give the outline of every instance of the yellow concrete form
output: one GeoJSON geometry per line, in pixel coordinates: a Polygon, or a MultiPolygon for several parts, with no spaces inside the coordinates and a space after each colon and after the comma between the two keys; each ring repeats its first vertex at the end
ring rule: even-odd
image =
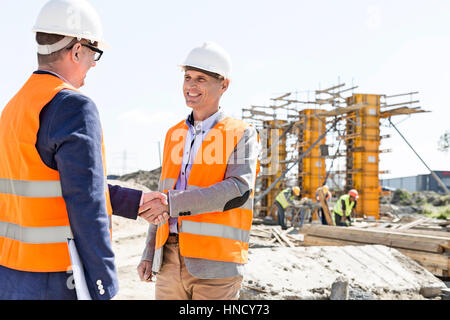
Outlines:
{"type": "MultiPolygon", "coordinates": [[[[302,197],[307,197],[315,200],[315,191],[325,183],[326,171],[325,158],[321,156],[320,145],[324,145],[326,140],[324,137],[312,150],[309,154],[304,157],[299,163],[299,185],[301,189],[302,197]]],[[[304,120],[303,124],[299,127],[298,138],[299,142],[298,147],[298,151],[299,155],[305,152],[312,145],[313,145],[326,130],[325,119],[317,117],[317,115],[325,110],[313,109],[306,109],[299,112],[300,118],[304,120]]]]}
{"type": "Polygon", "coordinates": [[[355,94],[347,99],[347,106],[359,106],[358,110],[347,113],[346,126],[347,165],[346,180],[346,191],[353,189],[357,189],[360,195],[358,200],[357,211],[358,216],[371,216],[379,220],[379,157],[380,135],[380,95],[359,94],[355,94]]]}
{"type": "MultiPolygon", "coordinates": [[[[263,125],[267,132],[267,150],[270,150],[273,143],[277,144],[268,155],[271,161],[267,161],[262,165],[264,174],[262,176],[262,190],[266,190],[286,169],[286,163],[284,162],[286,159],[286,135],[281,140],[280,138],[284,130],[283,126],[288,122],[281,120],[271,120],[269,121],[264,121],[263,125]]],[[[281,180],[262,200],[261,204],[262,206],[261,211],[265,211],[265,215],[271,215],[270,209],[274,202],[276,197],[286,186],[285,180],[281,180]]]]}

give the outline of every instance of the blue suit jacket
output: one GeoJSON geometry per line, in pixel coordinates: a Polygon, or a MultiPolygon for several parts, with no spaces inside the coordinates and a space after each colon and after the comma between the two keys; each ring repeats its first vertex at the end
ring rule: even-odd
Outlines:
{"type": "MultiPolygon", "coordinates": [[[[118,291],[118,282],[109,229],[109,220],[106,214],[106,204],[104,200],[104,175],[101,148],[102,130],[96,105],[87,97],[71,90],[62,90],[40,113],[40,128],[38,133],[36,147],[44,163],[49,167],[58,171],[60,175],[62,191],[79,255],[84,265],[87,283],[92,299],[110,300],[118,291]]],[[[71,272],[38,273],[14,270],[0,266],[0,299],[77,299],[71,272]]],[[[116,186],[109,186],[113,214],[136,220],[142,192],[116,186]]]]}

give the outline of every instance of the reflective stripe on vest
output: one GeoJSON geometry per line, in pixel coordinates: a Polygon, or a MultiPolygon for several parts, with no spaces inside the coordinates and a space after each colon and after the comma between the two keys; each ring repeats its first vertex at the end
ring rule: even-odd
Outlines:
{"type": "Polygon", "coordinates": [[[70,227],[66,226],[60,227],[23,227],[19,225],[0,221],[0,236],[25,243],[33,244],[52,243],[63,243],[67,242],[67,239],[73,239],[73,235],[71,231],[70,227]]]}
{"type": "MultiPolygon", "coordinates": [[[[0,193],[14,195],[23,197],[38,198],[46,198],[63,197],[62,192],[61,185],[60,181],[24,181],[5,179],[0,179],[0,193]]],[[[108,187],[107,183],[105,180],[105,191],[108,187]]]]}
{"type": "MultiPolygon", "coordinates": [[[[34,244],[40,244],[63,243],[67,242],[67,239],[74,239],[73,234],[69,226],[54,227],[24,227],[16,224],[0,221],[0,236],[25,243],[34,244]]],[[[110,215],[108,216],[109,224],[109,228],[112,229],[112,220],[110,215]]]]}
{"type": "Polygon", "coordinates": [[[60,181],[23,181],[4,179],[0,179],[0,193],[17,195],[17,196],[37,198],[41,198],[62,197],[61,185],[60,181]]]}
{"type": "Polygon", "coordinates": [[[218,237],[235,240],[248,243],[250,235],[250,231],[248,231],[228,226],[218,224],[208,223],[203,223],[184,220],[181,224],[180,232],[201,235],[218,237]]]}

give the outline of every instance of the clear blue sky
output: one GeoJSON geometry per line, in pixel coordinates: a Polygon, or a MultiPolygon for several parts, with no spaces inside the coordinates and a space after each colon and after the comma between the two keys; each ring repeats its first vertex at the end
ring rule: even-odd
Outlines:
{"type": "MultiPolygon", "coordinates": [[[[391,94],[419,91],[420,105],[431,113],[395,118],[399,128],[429,165],[436,170],[450,170],[450,155],[437,152],[437,140],[450,126],[450,1],[385,1],[345,0],[341,1],[233,0],[150,1],[138,0],[122,1],[90,0],[102,18],[106,38],[113,49],[106,52],[99,64],[89,72],[83,92],[91,97],[99,108],[105,136],[109,173],[122,172],[124,150],[127,150],[127,165],[128,171],[153,169],[160,164],[156,146],[159,140],[162,144],[166,129],[186,116],[189,110],[185,105],[181,90],[182,74],[178,67],[191,48],[209,40],[217,42],[231,54],[234,69],[231,88],[224,96],[222,106],[229,114],[240,117],[242,108],[254,104],[270,104],[269,99],[280,93],[299,90],[313,90],[337,84],[338,78],[349,84],[359,85],[358,93],[391,94]]],[[[0,6],[0,37],[2,41],[0,53],[0,67],[4,75],[0,81],[0,111],[36,67],[35,44],[31,29],[38,13],[45,0],[2,0],[0,6]]],[[[381,155],[380,169],[392,171],[384,178],[424,173],[428,171],[392,129],[383,128],[383,134],[391,134],[393,138],[383,141],[382,149],[392,149],[393,153],[381,155]]]]}

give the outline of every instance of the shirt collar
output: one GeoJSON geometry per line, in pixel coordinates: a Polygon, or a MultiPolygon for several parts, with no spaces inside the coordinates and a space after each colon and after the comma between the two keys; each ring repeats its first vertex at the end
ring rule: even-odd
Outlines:
{"type": "Polygon", "coordinates": [[[38,74],[49,74],[55,76],[59,78],[63,81],[68,84],[70,84],[65,78],[58,74],[52,71],[44,70],[43,70],[40,69],[33,73],[38,74]]]}
{"type": "Polygon", "coordinates": [[[186,121],[186,125],[187,124],[189,128],[193,129],[196,134],[198,134],[200,130],[201,131],[206,131],[212,129],[215,124],[217,123],[217,119],[222,112],[222,108],[218,108],[220,109],[215,113],[206,119],[202,121],[194,121],[193,112],[189,115],[186,121]]]}

